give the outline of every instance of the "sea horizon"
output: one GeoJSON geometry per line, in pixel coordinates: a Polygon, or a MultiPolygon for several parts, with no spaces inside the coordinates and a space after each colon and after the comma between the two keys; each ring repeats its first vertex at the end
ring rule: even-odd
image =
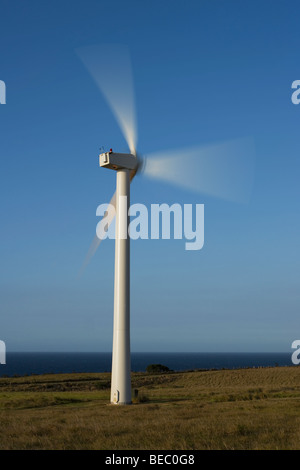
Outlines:
{"type": "MultiPolygon", "coordinates": [[[[293,366],[291,359],[291,352],[174,352],[131,352],[131,370],[135,372],[144,372],[149,364],[159,363],[165,365],[171,370],[178,371],[205,369],[203,370],[218,369],[233,369],[263,367],[288,366],[293,366]]],[[[12,376],[16,375],[20,376],[36,374],[59,373],[84,373],[111,372],[111,368],[112,352],[68,352],[28,351],[24,352],[16,351],[9,351],[6,355],[6,364],[0,364],[0,376],[12,376]]]]}

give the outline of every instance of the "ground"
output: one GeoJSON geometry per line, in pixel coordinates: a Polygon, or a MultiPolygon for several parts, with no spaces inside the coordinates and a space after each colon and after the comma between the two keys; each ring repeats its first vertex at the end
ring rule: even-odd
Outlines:
{"type": "Polygon", "coordinates": [[[137,400],[130,406],[109,405],[110,374],[55,374],[14,378],[0,378],[0,426],[1,432],[0,449],[99,449],[114,450],[137,449],[166,450],[227,449],[300,449],[300,366],[231,370],[177,372],[153,375],[138,373],[132,373],[132,386],[139,391],[137,400]]]}

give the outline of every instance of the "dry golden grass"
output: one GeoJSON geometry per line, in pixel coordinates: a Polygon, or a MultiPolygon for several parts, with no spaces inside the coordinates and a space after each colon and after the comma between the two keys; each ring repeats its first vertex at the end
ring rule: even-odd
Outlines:
{"type": "Polygon", "coordinates": [[[109,405],[110,374],[76,374],[48,375],[8,379],[0,378],[0,426],[1,432],[0,449],[108,449],[112,450],[135,449],[167,450],[222,449],[300,449],[300,368],[294,367],[174,373],[150,376],[145,373],[132,373],[132,386],[139,389],[140,403],[122,407],[109,405]]]}

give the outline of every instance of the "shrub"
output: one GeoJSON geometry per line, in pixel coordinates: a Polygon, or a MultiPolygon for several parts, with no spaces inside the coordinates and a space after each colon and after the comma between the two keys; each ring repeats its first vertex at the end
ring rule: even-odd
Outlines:
{"type": "Polygon", "coordinates": [[[147,366],[146,371],[146,372],[151,374],[158,373],[162,373],[169,372],[170,370],[168,367],[161,364],[151,364],[147,366]]]}
{"type": "Polygon", "coordinates": [[[132,404],[133,403],[145,403],[149,402],[149,398],[147,394],[143,391],[139,391],[135,389],[133,392],[132,404]]]}

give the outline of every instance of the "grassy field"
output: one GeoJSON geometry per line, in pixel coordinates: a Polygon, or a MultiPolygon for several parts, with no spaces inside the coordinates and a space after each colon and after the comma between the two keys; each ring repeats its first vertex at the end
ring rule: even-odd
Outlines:
{"type": "Polygon", "coordinates": [[[234,370],[180,372],[161,375],[150,375],[143,373],[132,373],[132,386],[139,390],[139,401],[130,406],[121,407],[109,405],[110,375],[105,373],[95,374],[74,374],[48,375],[13,378],[0,378],[0,426],[1,432],[0,449],[107,449],[111,450],[140,449],[162,450],[229,449],[300,449],[300,367],[277,367],[269,368],[234,370]]]}

